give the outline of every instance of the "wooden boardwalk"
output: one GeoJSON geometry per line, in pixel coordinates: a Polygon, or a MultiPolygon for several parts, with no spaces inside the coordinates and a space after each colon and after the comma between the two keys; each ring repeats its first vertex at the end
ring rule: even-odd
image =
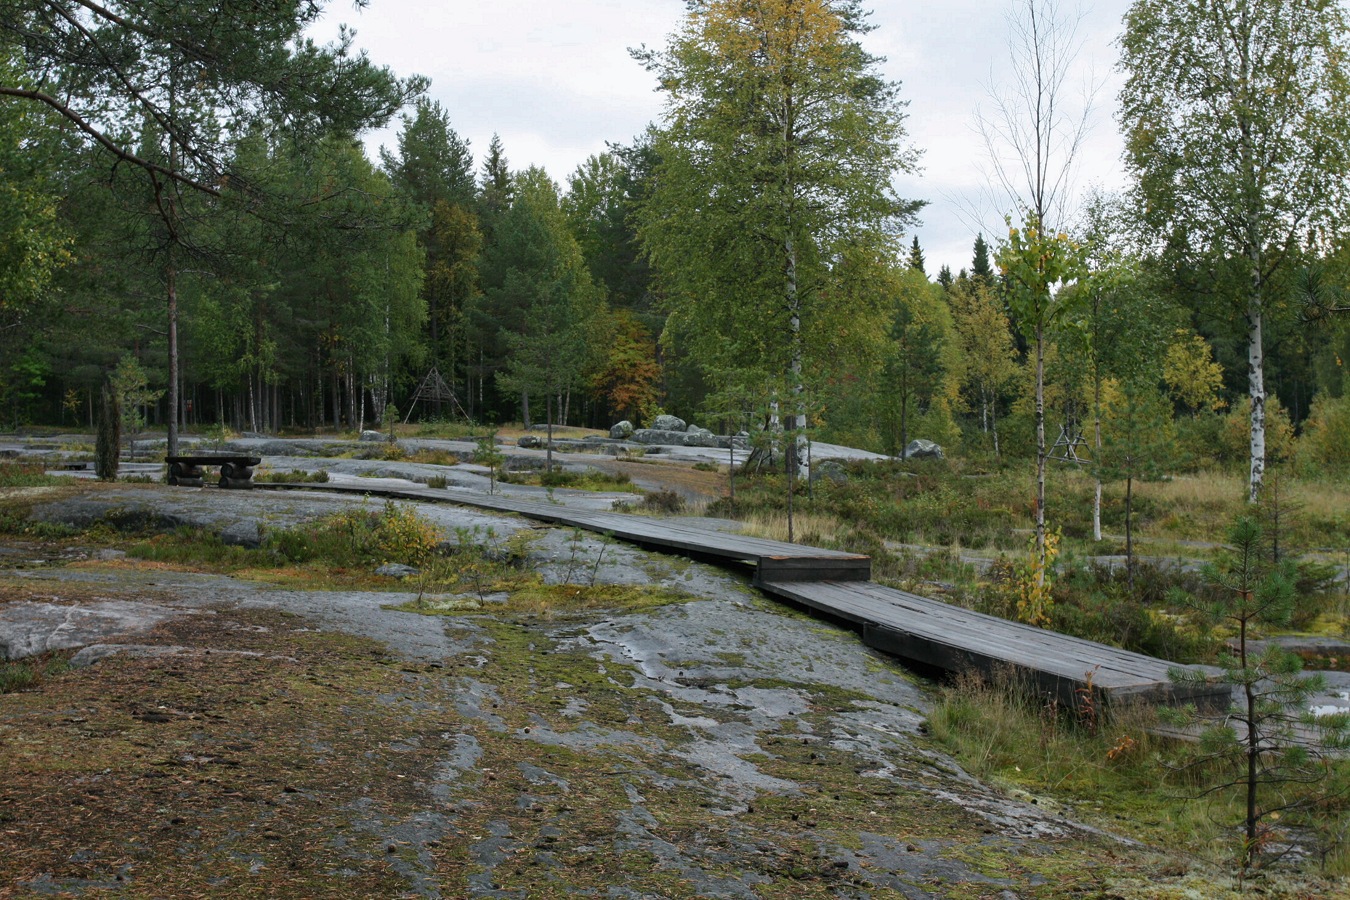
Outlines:
{"type": "Polygon", "coordinates": [[[1084,690],[1092,689],[1095,701],[1123,705],[1138,703],[1173,705],[1192,703],[1206,709],[1227,707],[1231,691],[1226,687],[1172,683],[1167,675],[1172,663],[1141,654],[976,612],[881,585],[823,581],[797,584],[764,584],[764,591],[860,629],[865,644],[893,656],[945,673],[973,672],[996,677],[1010,675],[1023,681],[1038,694],[1050,696],[1073,708],[1082,703],[1084,690]]]}
{"type": "Polygon", "coordinates": [[[527,501],[501,496],[449,490],[318,483],[275,484],[255,482],[255,487],[297,488],[443,503],[448,502],[492,511],[514,513],[529,519],[606,534],[629,543],[659,551],[672,551],[704,559],[745,565],[753,569],[756,583],[828,579],[839,581],[869,581],[871,561],[868,556],[727,533],[676,520],[618,513],[570,509],[564,505],[527,501]]]}
{"type": "Polygon", "coordinates": [[[872,583],[868,556],[720,532],[677,520],[571,509],[565,506],[462,491],[339,484],[260,484],[256,487],[295,488],[464,505],[605,534],[649,549],[753,567],[755,584],[769,594],[858,629],[867,645],[900,659],[947,674],[973,671],[992,676],[1010,675],[1072,707],[1090,690],[1098,703],[1194,704],[1207,709],[1227,707],[1228,688],[1173,684],[1167,677],[1171,662],[983,614],[872,583]]]}

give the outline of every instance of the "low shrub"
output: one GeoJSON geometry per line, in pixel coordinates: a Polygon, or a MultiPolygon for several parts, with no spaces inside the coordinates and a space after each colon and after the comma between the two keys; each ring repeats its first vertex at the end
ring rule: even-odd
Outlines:
{"type": "Polygon", "coordinates": [[[326,483],[330,480],[328,472],[324,470],[316,470],[308,471],[293,469],[288,472],[261,469],[256,471],[253,480],[257,482],[274,483],[326,483]]]}
{"type": "Polygon", "coordinates": [[[51,486],[71,483],[71,477],[47,475],[43,464],[39,463],[6,460],[0,462],[0,488],[51,486]]]}
{"type": "Polygon", "coordinates": [[[440,534],[434,525],[421,517],[413,507],[388,501],[380,511],[363,507],[336,513],[307,524],[269,535],[265,545],[290,562],[303,563],[322,560],[332,565],[365,565],[392,562],[415,566],[426,560],[440,544],[440,534]]]}
{"type": "Polygon", "coordinates": [[[645,511],[673,515],[682,512],[685,508],[685,503],[683,499],[678,493],[668,490],[661,490],[647,493],[642,497],[641,508],[645,511]]]}
{"type": "Polygon", "coordinates": [[[446,450],[437,448],[422,448],[406,455],[406,461],[424,464],[449,467],[458,465],[460,461],[458,457],[446,450]]]}

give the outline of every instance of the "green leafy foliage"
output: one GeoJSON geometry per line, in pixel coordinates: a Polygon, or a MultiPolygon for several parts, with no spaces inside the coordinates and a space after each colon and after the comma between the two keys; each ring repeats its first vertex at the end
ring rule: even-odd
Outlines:
{"type": "Polygon", "coordinates": [[[1343,5],[1319,0],[1136,0],[1126,17],[1120,64],[1127,78],[1121,92],[1119,117],[1126,132],[1126,161],[1136,180],[1137,203],[1153,236],[1167,245],[1173,270],[1205,269],[1228,318],[1239,313],[1247,325],[1245,338],[1249,407],[1249,499],[1257,501],[1266,465],[1265,402],[1265,348],[1268,317],[1283,312],[1274,300],[1280,280],[1297,264],[1308,236],[1341,220],[1347,199],[1345,174],[1350,166],[1350,124],[1341,112],[1350,100],[1350,72],[1346,68],[1350,31],[1343,5]]]}
{"type": "Polygon", "coordinates": [[[878,76],[878,62],[857,41],[866,26],[860,4],[851,0],[826,2],[712,0],[694,3],[666,50],[637,53],[670,97],[666,117],[653,145],[658,158],[652,190],[640,210],[642,244],[666,292],[666,339],[692,360],[716,393],[736,385],[751,385],[762,403],[776,391],[799,431],[805,424],[805,378],[834,353],[829,344],[843,331],[880,333],[882,297],[876,291],[839,289],[849,265],[875,271],[891,253],[894,235],[918,207],[894,196],[892,175],[912,168],[916,157],[906,146],[897,86],[878,76]]]}

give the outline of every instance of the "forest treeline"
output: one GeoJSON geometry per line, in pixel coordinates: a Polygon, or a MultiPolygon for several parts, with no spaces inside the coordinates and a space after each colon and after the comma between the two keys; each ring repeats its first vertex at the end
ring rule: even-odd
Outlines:
{"type": "MultiPolygon", "coordinates": [[[[635,54],[669,98],[663,120],[591,157],[559,183],[538,166],[517,165],[499,139],[475,149],[454,130],[454,111],[426,98],[427,83],[380,68],[345,43],[317,48],[303,34],[324,4],[177,3],[15,0],[0,26],[0,422],[91,427],[100,387],[113,376],[151,424],[274,432],[373,427],[394,407],[416,419],[549,422],[599,427],[669,411],[730,432],[777,419],[810,438],[892,453],[921,437],[963,454],[1032,456],[1042,419],[1046,454],[1080,453],[1144,478],[1150,465],[1250,467],[1259,418],[1263,460],[1296,462],[1314,473],[1350,470],[1350,317],[1343,315],[1350,267],[1339,189],[1350,170],[1342,154],[1281,143],[1264,166],[1201,153],[1144,68],[1167,68],[1163,28],[1185,1],[1140,0],[1125,23],[1130,193],[1094,197],[1051,220],[1032,204],[1010,200],[1007,234],[973,235],[968,267],[930,272],[912,229],[923,203],[894,195],[893,176],[918,164],[904,130],[904,99],[859,42],[868,25],[859,3],[846,1],[696,2],[665,49],[635,54]],[[397,143],[369,158],[360,136],[394,119],[397,143]],[[433,370],[455,394],[409,405],[433,370]],[[1305,152],[1317,178],[1285,164],[1305,152]]],[[[1300,91],[1270,92],[1269,127],[1327,140],[1346,133],[1343,72],[1318,83],[1307,72],[1339,66],[1347,35],[1340,14],[1285,38],[1300,51],[1265,61],[1300,91]]],[[[1261,10],[1282,4],[1234,1],[1212,7],[1261,10]]]]}

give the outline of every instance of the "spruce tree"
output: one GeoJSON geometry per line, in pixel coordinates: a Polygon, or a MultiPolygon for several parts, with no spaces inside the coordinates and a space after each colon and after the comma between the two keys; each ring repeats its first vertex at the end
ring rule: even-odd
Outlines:
{"type": "Polygon", "coordinates": [[[971,277],[982,278],[988,282],[992,281],[993,271],[990,259],[988,246],[981,232],[975,240],[973,254],[971,277]]]}
{"type": "Polygon", "coordinates": [[[917,236],[914,236],[911,246],[909,254],[908,264],[910,268],[919,272],[926,276],[926,272],[924,255],[917,236]]]}

